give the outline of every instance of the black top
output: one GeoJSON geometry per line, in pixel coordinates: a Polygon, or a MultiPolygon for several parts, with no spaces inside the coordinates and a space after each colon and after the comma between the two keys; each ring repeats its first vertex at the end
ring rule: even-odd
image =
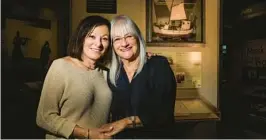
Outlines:
{"type": "Polygon", "coordinates": [[[174,111],[176,91],[176,84],[174,74],[166,58],[162,56],[154,56],[150,59],[148,59],[142,70],[136,77],[132,79],[130,84],[126,73],[122,65],[120,71],[120,73],[117,82],[117,87],[113,86],[108,77],[108,83],[113,93],[113,98],[111,106],[112,122],[126,117],[135,115],[139,117],[143,124],[145,128],[160,128],[167,125],[174,123],[174,111]]]}

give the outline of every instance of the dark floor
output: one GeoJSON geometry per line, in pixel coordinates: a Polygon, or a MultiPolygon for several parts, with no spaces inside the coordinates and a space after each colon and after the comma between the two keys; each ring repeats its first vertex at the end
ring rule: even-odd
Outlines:
{"type": "MultiPolygon", "coordinates": [[[[38,127],[35,122],[36,112],[40,95],[40,91],[31,89],[22,83],[28,82],[32,82],[37,81],[41,79],[37,69],[34,72],[28,69],[20,70],[13,70],[9,65],[3,65],[6,67],[2,67],[2,96],[1,100],[2,106],[1,134],[2,134],[1,138],[8,139],[27,139],[44,138],[44,131],[38,127]]],[[[217,121],[185,122],[177,123],[173,129],[171,138],[238,138],[266,138],[265,133],[261,132],[253,131],[257,129],[250,129],[245,117],[240,108],[245,111],[245,107],[241,102],[241,98],[235,97],[229,97],[223,96],[221,99],[221,110],[222,114],[221,121],[217,121]],[[239,100],[239,102],[235,102],[239,100]]]]}

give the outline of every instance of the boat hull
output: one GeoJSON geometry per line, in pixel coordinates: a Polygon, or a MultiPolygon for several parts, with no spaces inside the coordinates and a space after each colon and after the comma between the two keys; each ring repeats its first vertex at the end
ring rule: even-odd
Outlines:
{"type": "Polygon", "coordinates": [[[193,29],[185,30],[183,30],[179,29],[175,30],[159,29],[159,27],[154,26],[154,33],[162,37],[185,37],[189,36],[193,33],[193,29]]]}

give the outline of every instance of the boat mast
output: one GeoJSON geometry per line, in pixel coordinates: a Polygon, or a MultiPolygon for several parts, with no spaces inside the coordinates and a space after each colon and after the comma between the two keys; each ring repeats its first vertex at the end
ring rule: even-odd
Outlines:
{"type": "Polygon", "coordinates": [[[168,25],[170,25],[170,22],[172,11],[174,0],[172,0],[171,9],[170,10],[170,14],[169,18],[168,25]]]}

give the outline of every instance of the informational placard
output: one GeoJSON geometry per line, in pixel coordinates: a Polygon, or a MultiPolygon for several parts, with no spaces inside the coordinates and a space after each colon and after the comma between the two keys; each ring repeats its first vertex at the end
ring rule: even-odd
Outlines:
{"type": "Polygon", "coordinates": [[[90,13],[101,13],[112,14],[116,14],[117,12],[117,0],[87,0],[87,12],[90,13]]]}
{"type": "Polygon", "coordinates": [[[169,63],[175,75],[177,86],[177,88],[200,88],[201,86],[201,52],[181,52],[159,51],[161,52],[154,51],[150,51],[153,53],[167,57],[169,63]]]}
{"type": "Polygon", "coordinates": [[[265,39],[257,39],[259,40],[254,40],[248,41],[244,47],[243,56],[243,80],[248,83],[257,84],[261,84],[265,85],[266,79],[266,43],[265,39]]]}
{"type": "Polygon", "coordinates": [[[249,40],[243,46],[242,74],[243,82],[243,88],[242,90],[244,95],[247,95],[247,104],[249,105],[248,112],[249,126],[251,126],[253,132],[253,130],[260,132],[260,129],[257,129],[259,125],[264,127],[265,126],[266,114],[266,102],[265,104],[266,96],[266,38],[263,39],[249,40]]]}

